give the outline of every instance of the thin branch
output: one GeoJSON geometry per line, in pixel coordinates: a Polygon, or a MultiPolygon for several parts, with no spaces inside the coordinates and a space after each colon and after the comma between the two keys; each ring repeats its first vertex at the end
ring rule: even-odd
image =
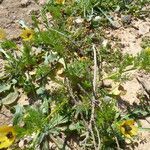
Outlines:
{"type": "Polygon", "coordinates": [[[88,129],[90,130],[93,140],[93,142],[95,150],[98,150],[96,145],[96,141],[95,137],[92,126],[91,128],[88,129]]]}
{"type": "Polygon", "coordinates": [[[68,79],[69,78],[66,78],[66,82],[68,91],[73,100],[76,105],[77,101],[73,93],[73,91],[70,85],[70,83],[68,79]]]}
{"type": "Polygon", "coordinates": [[[88,97],[90,101],[92,101],[90,96],[88,92],[80,85],[82,84],[77,83],[79,84],[77,84],[81,91],[88,97]]]}
{"type": "Polygon", "coordinates": [[[150,121],[146,118],[145,119],[150,125],[150,121]]]}
{"type": "Polygon", "coordinates": [[[150,98],[150,86],[146,84],[143,80],[138,77],[136,78],[139,83],[139,85],[140,83],[145,91],[149,96],[150,98]]]}
{"type": "Polygon", "coordinates": [[[1,112],[0,115],[3,115],[8,118],[11,118],[11,116],[9,116],[1,112]]]}
{"type": "Polygon", "coordinates": [[[97,49],[96,47],[97,52],[98,56],[97,60],[98,68],[98,72],[99,76],[98,80],[101,81],[102,74],[101,76],[101,74],[103,66],[102,61],[102,57],[100,51],[97,50],[97,49]]]}
{"type": "Polygon", "coordinates": [[[98,142],[98,148],[96,149],[100,150],[101,144],[100,136],[97,126],[95,124],[95,129],[97,134],[98,142]]]}
{"type": "MultiPolygon", "coordinates": [[[[116,136],[115,136],[114,136],[117,146],[117,150],[122,150],[120,147],[119,142],[116,136]]],[[[112,126],[110,126],[111,129],[114,134],[115,135],[115,134],[114,130],[112,126]]]]}
{"type": "Polygon", "coordinates": [[[97,150],[96,142],[95,137],[93,130],[94,117],[95,113],[95,106],[96,96],[97,82],[97,62],[96,49],[94,44],[92,48],[93,49],[94,59],[94,70],[93,75],[94,73],[93,78],[93,92],[92,105],[91,116],[89,124],[89,129],[91,133],[93,140],[95,150],[97,150]]]}
{"type": "Polygon", "coordinates": [[[85,136],[84,140],[80,142],[80,145],[84,145],[84,150],[87,143],[88,138],[89,140],[89,132],[88,131],[86,132],[82,135],[81,134],[81,138],[83,136],[85,136]]]}
{"type": "Polygon", "coordinates": [[[117,137],[115,137],[115,139],[117,146],[117,150],[121,150],[120,145],[119,147],[119,143],[117,137]]]}
{"type": "Polygon", "coordinates": [[[94,44],[93,46],[92,49],[93,47],[94,60],[94,71],[93,84],[93,92],[95,93],[96,92],[97,82],[97,62],[96,49],[94,44]]]}
{"type": "Polygon", "coordinates": [[[88,124],[85,120],[83,114],[81,112],[81,117],[86,127],[86,129],[87,129],[85,133],[81,135],[82,136],[80,137],[85,136],[84,141],[83,139],[80,143],[80,145],[84,145],[84,148],[82,149],[87,149],[85,148],[87,144],[87,140],[88,140],[90,136],[89,135],[89,128],[88,124]]]}

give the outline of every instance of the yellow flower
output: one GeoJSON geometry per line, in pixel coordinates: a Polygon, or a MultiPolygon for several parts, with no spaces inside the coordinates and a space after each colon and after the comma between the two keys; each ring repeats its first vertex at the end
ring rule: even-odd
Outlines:
{"type": "Polygon", "coordinates": [[[13,126],[9,126],[6,125],[2,126],[0,128],[0,149],[7,148],[12,145],[16,137],[16,133],[13,126]]]}
{"type": "Polygon", "coordinates": [[[59,4],[64,4],[65,2],[65,0],[56,0],[56,3],[59,4]]]}
{"type": "Polygon", "coordinates": [[[127,138],[133,138],[131,137],[137,135],[138,129],[135,125],[135,121],[131,119],[132,120],[127,120],[123,121],[120,125],[120,130],[123,135],[127,138]]]}
{"type": "Polygon", "coordinates": [[[32,29],[29,29],[27,28],[23,30],[20,36],[21,36],[21,38],[25,41],[29,41],[33,38],[34,32],[32,29]]]}
{"type": "Polygon", "coordinates": [[[5,39],[7,35],[4,29],[0,28],[0,40],[3,39],[5,39]]]}

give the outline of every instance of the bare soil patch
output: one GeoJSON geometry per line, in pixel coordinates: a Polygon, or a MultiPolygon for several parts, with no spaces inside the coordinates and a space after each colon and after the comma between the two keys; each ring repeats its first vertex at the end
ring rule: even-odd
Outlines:
{"type": "Polygon", "coordinates": [[[19,37],[21,28],[20,29],[19,21],[22,20],[26,23],[28,24],[26,25],[31,25],[32,23],[31,18],[32,12],[38,12],[40,7],[33,1],[35,0],[3,0],[0,5],[0,11],[1,9],[0,16],[0,27],[4,29],[6,29],[8,36],[9,39],[17,39],[19,37]]]}

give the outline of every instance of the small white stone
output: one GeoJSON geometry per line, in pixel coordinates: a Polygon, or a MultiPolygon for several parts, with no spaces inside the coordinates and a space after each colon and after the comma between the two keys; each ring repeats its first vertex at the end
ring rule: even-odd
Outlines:
{"type": "Polygon", "coordinates": [[[100,21],[101,19],[101,17],[100,16],[96,16],[94,19],[94,21],[100,21]]]}
{"type": "Polygon", "coordinates": [[[102,43],[103,47],[106,47],[108,43],[108,40],[105,39],[102,43]]]}
{"type": "Polygon", "coordinates": [[[83,18],[79,17],[74,21],[78,24],[80,24],[85,20],[83,18]]]}
{"type": "Polygon", "coordinates": [[[24,140],[20,140],[19,144],[17,145],[22,149],[24,149],[24,140]]]}

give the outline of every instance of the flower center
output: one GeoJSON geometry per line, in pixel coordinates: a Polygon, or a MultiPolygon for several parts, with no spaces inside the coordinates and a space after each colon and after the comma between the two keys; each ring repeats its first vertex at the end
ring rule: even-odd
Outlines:
{"type": "Polygon", "coordinates": [[[31,35],[31,33],[27,33],[27,34],[28,39],[31,35]]]}
{"type": "Polygon", "coordinates": [[[126,133],[127,131],[127,133],[131,131],[132,129],[129,125],[125,125],[123,126],[125,130],[126,133]]]}
{"type": "Polygon", "coordinates": [[[14,137],[13,136],[12,132],[8,132],[6,136],[9,140],[10,139],[14,137]]]}

